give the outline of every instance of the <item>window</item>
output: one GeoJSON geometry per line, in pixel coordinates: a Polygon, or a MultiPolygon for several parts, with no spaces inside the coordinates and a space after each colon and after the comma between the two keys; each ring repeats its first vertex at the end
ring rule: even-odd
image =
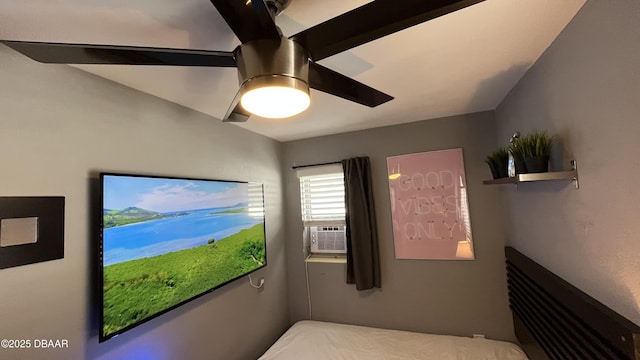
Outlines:
{"type": "Polygon", "coordinates": [[[305,227],[306,242],[305,247],[307,252],[313,254],[346,254],[345,216],[344,189],[344,176],[341,164],[320,166],[301,169],[297,171],[300,182],[301,206],[302,221],[305,227]]]}

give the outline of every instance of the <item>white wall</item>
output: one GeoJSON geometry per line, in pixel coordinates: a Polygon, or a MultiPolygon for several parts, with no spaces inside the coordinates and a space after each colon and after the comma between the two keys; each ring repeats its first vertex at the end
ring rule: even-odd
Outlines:
{"type": "Polygon", "coordinates": [[[38,64],[0,45],[0,196],[31,196],[58,195],[66,197],[65,259],[0,270],[0,339],[68,339],[69,349],[0,350],[1,359],[226,359],[254,359],[272,343],[288,325],[288,308],[284,246],[283,212],[280,153],[281,145],[274,141],[168,102],[138,92],[67,66],[38,64]],[[266,192],[266,219],[268,266],[256,274],[266,278],[263,291],[254,290],[243,278],[104,343],[98,344],[97,303],[92,276],[96,270],[97,220],[99,215],[97,173],[106,171],[264,182],[266,192]]]}
{"type": "Polygon", "coordinates": [[[578,160],[580,190],[574,190],[569,183],[528,184],[520,186],[517,192],[512,188],[504,188],[509,211],[508,242],[555,273],[636,323],[640,324],[640,231],[640,192],[639,188],[640,162],[638,147],[640,130],[640,2],[635,0],[615,0],[601,1],[589,0],[551,46],[496,110],[500,139],[505,143],[513,131],[546,130],[560,135],[562,142],[554,155],[554,168],[567,167],[569,158],[578,160]]]}

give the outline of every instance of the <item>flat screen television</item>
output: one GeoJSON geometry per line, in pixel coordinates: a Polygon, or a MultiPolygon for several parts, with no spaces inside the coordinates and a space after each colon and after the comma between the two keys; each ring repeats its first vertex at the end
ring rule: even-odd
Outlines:
{"type": "Polygon", "coordinates": [[[99,270],[100,293],[99,320],[99,342],[107,340],[226,284],[266,266],[266,245],[264,219],[263,188],[261,184],[247,182],[100,173],[102,215],[100,223],[99,270]]]}

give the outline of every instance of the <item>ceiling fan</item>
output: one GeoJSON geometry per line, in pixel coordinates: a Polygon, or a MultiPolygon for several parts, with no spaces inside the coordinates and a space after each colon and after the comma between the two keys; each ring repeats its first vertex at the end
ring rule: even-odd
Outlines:
{"type": "Polygon", "coordinates": [[[229,122],[244,122],[253,114],[269,118],[280,118],[292,116],[305,110],[309,104],[309,87],[370,107],[377,106],[393,99],[393,97],[321,65],[317,61],[404,29],[475,4],[485,0],[376,0],[288,37],[284,36],[276,25],[274,18],[288,6],[291,0],[210,0],[242,44],[232,51],[220,51],[123,46],[56,43],[0,40],[0,42],[33,59],[45,63],[83,64],[144,65],[200,66],[207,67],[237,67],[240,87],[222,121],[229,122]]]}

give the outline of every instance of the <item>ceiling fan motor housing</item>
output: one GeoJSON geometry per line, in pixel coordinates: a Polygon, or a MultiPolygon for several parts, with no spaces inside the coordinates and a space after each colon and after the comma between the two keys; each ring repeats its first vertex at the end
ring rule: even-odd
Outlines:
{"type": "Polygon", "coordinates": [[[272,86],[276,83],[281,86],[293,88],[309,93],[308,77],[309,65],[308,55],[303,47],[289,39],[283,37],[279,39],[265,39],[252,41],[242,44],[236,52],[238,75],[241,91],[266,86],[272,86]]]}

